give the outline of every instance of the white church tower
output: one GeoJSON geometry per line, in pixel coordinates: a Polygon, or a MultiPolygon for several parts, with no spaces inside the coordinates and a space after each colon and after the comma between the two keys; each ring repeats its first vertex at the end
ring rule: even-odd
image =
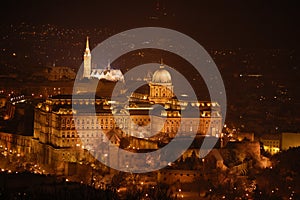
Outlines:
{"type": "Polygon", "coordinates": [[[84,63],[83,78],[88,78],[89,80],[91,73],[91,53],[89,47],[89,39],[87,36],[86,47],[84,54],[84,63]]]}

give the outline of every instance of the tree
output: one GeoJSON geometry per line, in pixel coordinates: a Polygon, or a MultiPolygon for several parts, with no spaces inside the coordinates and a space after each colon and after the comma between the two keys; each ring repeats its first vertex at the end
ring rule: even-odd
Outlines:
{"type": "Polygon", "coordinates": [[[120,173],[115,174],[112,178],[111,184],[113,188],[117,189],[121,187],[124,183],[126,176],[127,175],[123,172],[118,172],[120,173]]]}

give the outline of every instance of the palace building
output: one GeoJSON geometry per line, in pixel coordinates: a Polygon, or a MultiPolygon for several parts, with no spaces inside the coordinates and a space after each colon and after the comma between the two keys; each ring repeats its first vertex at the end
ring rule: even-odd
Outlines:
{"type": "Polygon", "coordinates": [[[152,80],[149,85],[150,87],[149,101],[153,101],[157,103],[164,103],[168,100],[172,98],[174,94],[173,93],[173,87],[170,73],[162,66],[161,66],[159,70],[158,70],[154,72],[152,80]]]}
{"type": "Polygon", "coordinates": [[[63,152],[59,158],[63,158],[64,161],[80,161],[86,159],[86,154],[78,153],[78,150],[97,151],[97,156],[107,155],[107,162],[115,162],[117,153],[115,151],[112,159],[110,149],[103,149],[99,150],[98,146],[103,142],[109,142],[115,145],[119,146],[123,138],[129,141],[129,148],[144,150],[158,148],[158,143],[162,141],[169,141],[176,136],[179,131],[182,136],[190,136],[195,132],[199,135],[207,135],[219,137],[222,129],[222,118],[220,112],[220,105],[216,102],[186,101],[187,102],[178,101],[173,93],[173,86],[171,76],[169,72],[162,66],[154,73],[152,79],[149,83],[149,94],[140,94],[132,93],[128,99],[128,103],[113,101],[108,97],[97,97],[94,99],[90,99],[87,94],[74,95],[72,100],[72,95],[59,95],[48,98],[45,102],[38,104],[35,110],[34,123],[34,139],[42,144],[51,146],[50,151],[46,155],[59,155],[58,152],[63,152]],[[95,115],[89,112],[89,106],[95,106],[95,115]],[[198,115],[193,115],[195,110],[199,110],[198,115]],[[80,105],[74,108],[71,104],[80,105]],[[156,109],[158,104],[160,109],[156,109]]]}
{"type": "MultiPolygon", "coordinates": [[[[34,116],[34,133],[33,140],[37,143],[47,146],[47,148],[39,148],[34,152],[39,152],[37,155],[41,156],[40,160],[45,164],[49,165],[51,162],[59,171],[65,171],[64,166],[59,163],[63,162],[78,162],[87,161],[92,162],[93,158],[88,152],[96,152],[97,157],[103,157],[106,163],[117,162],[124,167],[125,162],[118,160],[118,153],[114,151],[110,151],[109,146],[105,149],[99,149],[99,144],[106,143],[127,149],[131,151],[152,150],[156,150],[161,142],[169,143],[179,132],[182,137],[190,137],[192,134],[213,136],[217,138],[221,136],[222,126],[222,121],[220,105],[216,102],[206,102],[194,100],[179,101],[173,93],[172,77],[168,70],[162,65],[154,72],[146,87],[149,89],[143,90],[137,90],[127,96],[126,102],[111,99],[111,96],[107,95],[96,96],[93,100],[89,96],[88,89],[80,88],[83,92],[79,92],[74,95],[58,95],[50,97],[44,102],[37,105],[34,116]],[[91,114],[90,110],[91,106],[95,108],[95,112],[91,114]]],[[[109,64],[106,70],[91,69],[91,54],[89,48],[88,38],[84,55],[83,87],[88,87],[89,81],[99,81],[99,79],[106,79],[107,81],[102,82],[104,88],[114,89],[111,84],[117,81],[125,81],[121,70],[112,70],[109,64]],[[91,80],[86,81],[86,79],[95,79],[91,80]]],[[[112,94],[108,90],[107,94],[112,94]]]]}

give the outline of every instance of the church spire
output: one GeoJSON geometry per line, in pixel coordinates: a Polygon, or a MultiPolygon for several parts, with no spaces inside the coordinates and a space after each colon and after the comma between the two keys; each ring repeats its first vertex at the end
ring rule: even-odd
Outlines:
{"type": "Polygon", "coordinates": [[[89,37],[87,37],[86,44],[86,48],[84,54],[84,65],[83,74],[83,78],[90,78],[91,70],[91,53],[89,47],[89,37]]]}
{"type": "Polygon", "coordinates": [[[90,56],[91,53],[89,47],[89,38],[87,35],[86,46],[85,53],[83,53],[87,56],[90,56]]]}
{"type": "Polygon", "coordinates": [[[86,46],[86,50],[89,50],[89,37],[87,35],[86,46]]]}

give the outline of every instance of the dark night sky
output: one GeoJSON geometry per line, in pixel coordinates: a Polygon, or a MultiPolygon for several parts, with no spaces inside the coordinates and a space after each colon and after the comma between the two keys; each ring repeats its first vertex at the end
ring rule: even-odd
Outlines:
{"type": "Polygon", "coordinates": [[[148,26],[160,26],[174,29],[185,33],[195,38],[202,43],[213,46],[258,47],[294,47],[298,46],[300,33],[299,28],[300,13],[296,1],[261,1],[224,1],[181,0],[110,0],[86,1],[54,0],[50,1],[18,0],[10,0],[1,5],[0,19],[2,24],[18,23],[23,21],[35,24],[40,24],[47,23],[59,25],[65,27],[85,27],[90,28],[107,26],[119,30],[124,30],[137,27],[148,26]],[[159,20],[149,20],[149,16],[154,16],[161,15],[159,20]],[[160,4],[160,11],[155,10],[158,1],[160,4]],[[165,11],[168,16],[162,16],[165,11]]]}

